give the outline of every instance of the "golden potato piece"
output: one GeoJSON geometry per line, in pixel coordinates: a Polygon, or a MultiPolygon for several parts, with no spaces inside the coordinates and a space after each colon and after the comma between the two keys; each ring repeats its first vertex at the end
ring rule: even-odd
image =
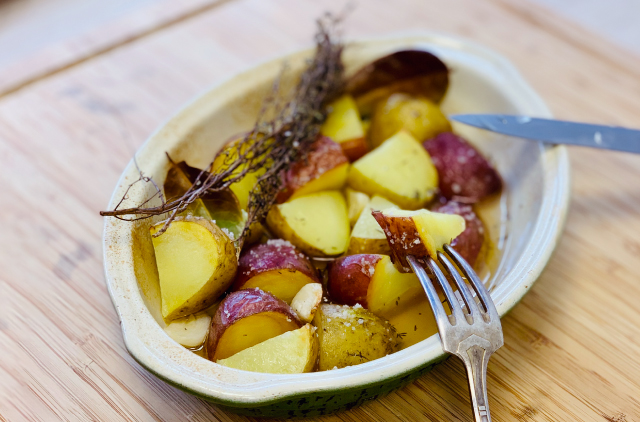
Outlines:
{"type": "Polygon", "coordinates": [[[345,252],[349,241],[350,227],[345,199],[339,191],[325,191],[299,197],[285,203],[274,206],[267,216],[267,224],[274,234],[281,238],[287,240],[307,254],[313,256],[336,256],[345,252]]]}
{"type": "Polygon", "coordinates": [[[368,133],[369,140],[374,148],[402,129],[406,130],[419,141],[429,139],[440,133],[451,131],[451,124],[441,111],[438,105],[424,98],[418,98],[405,94],[392,94],[388,99],[377,106],[373,115],[371,126],[368,133]]]}
{"type": "Polygon", "coordinates": [[[233,368],[263,373],[286,374],[304,373],[313,371],[316,363],[318,351],[318,342],[315,334],[316,328],[309,324],[307,324],[301,328],[290,331],[257,344],[241,351],[228,358],[218,360],[217,364],[233,368]]]}
{"type": "Polygon", "coordinates": [[[322,371],[346,367],[374,360],[385,356],[395,351],[397,346],[397,338],[395,328],[387,321],[378,317],[368,310],[356,305],[355,307],[327,304],[322,304],[314,317],[314,324],[317,328],[320,349],[318,364],[318,370],[322,371]]]}
{"type": "Polygon", "coordinates": [[[433,196],[438,186],[438,174],[428,154],[422,146],[407,131],[401,131],[387,140],[379,147],[352,164],[348,178],[348,184],[350,188],[372,195],[381,195],[404,209],[417,209],[423,207],[433,196]]]}
{"type": "Polygon", "coordinates": [[[410,272],[409,265],[406,260],[406,255],[412,255],[419,259],[429,256],[437,260],[437,252],[441,250],[445,244],[450,243],[465,230],[465,219],[459,215],[434,212],[426,210],[409,211],[394,209],[388,209],[383,211],[374,211],[373,216],[382,228],[389,242],[393,256],[405,272],[410,272]]]}
{"type": "MultiPolygon", "coordinates": [[[[208,307],[230,286],[236,273],[237,263],[235,248],[229,237],[217,226],[207,219],[190,216],[176,218],[162,235],[152,238],[159,275],[163,318],[170,320],[186,316],[208,307]]],[[[152,235],[163,227],[164,223],[160,222],[150,228],[152,235]]]]}

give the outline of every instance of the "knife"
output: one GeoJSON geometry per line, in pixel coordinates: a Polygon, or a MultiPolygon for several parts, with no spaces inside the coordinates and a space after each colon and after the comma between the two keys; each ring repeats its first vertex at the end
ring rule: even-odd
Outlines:
{"type": "Polygon", "coordinates": [[[640,153],[640,130],[631,129],[613,126],[608,126],[520,116],[497,114],[457,114],[449,116],[452,120],[479,128],[507,135],[555,144],[566,144],[635,153],[640,153]]]}

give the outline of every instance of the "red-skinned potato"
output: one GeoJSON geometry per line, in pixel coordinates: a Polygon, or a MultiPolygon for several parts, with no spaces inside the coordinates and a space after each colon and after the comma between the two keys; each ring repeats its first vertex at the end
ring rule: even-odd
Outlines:
{"type": "Polygon", "coordinates": [[[367,308],[367,293],[370,281],[377,263],[383,256],[378,254],[358,254],[340,258],[334,261],[329,265],[328,276],[328,293],[332,299],[341,304],[352,306],[359,304],[367,308]]]}
{"type": "Polygon", "coordinates": [[[425,97],[436,103],[440,102],[445,95],[449,82],[447,66],[438,58],[434,55],[425,51],[415,50],[403,50],[385,56],[365,66],[348,79],[346,86],[346,91],[355,97],[361,115],[369,115],[375,107],[376,103],[394,93],[406,93],[425,97]]]}
{"type": "Polygon", "coordinates": [[[319,191],[341,189],[346,181],[349,166],[349,162],[340,145],[327,137],[321,136],[311,146],[306,159],[302,159],[290,167],[284,178],[284,187],[277,196],[277,203],[283,203],[290,199],[319,191]]]}
{"type": "Polygon", "coordinates": [[[338,303],[352,306],[359,304],[381,317],[389,319],[400,313],[408,306],[424,297],[424,293],[416,275],[412,273],[400,273],[387,255],[367,254],[359,254],[340,258],[331,264],[328,274],[328,291],[332,300],[338,303]]]}
{"type": "Polygon", "coordinates": [[[259,288],[290,304],[294,297],[303,286],[309,283],[320,283],[316,270],[308,257],[301,252],[290,243],[280,239],[273,239],[264,244],[257,244],[242,252],[239,260],[237,276],[233,285],[233,290],[238,290],[250,288],[259,288]]]}
{"type": "Polygon", "coordinates": [[[299,320],[295,312],[283,301],[270,294],[259,289],[246,289],[232,293],[223,300],[212,320],[207,343],[207,350],[209,359],[215,362],[219,359],[225,359],[245,349],[289,331],[297,329],[303,325],[299,320]]]}
{"type": "Polygon", "coordinates": [[[440,213],[453,214],[459,215],[465,219],[465,230],[452,241],[451,245],[470,265],[474,265],[484,242],[485,236],[485,230],[482,222],[474,211],[472,206],[468,204],[464,204],[453,201],[450,201],[444,204],[438,204],[432,210],[440,213]]]}
{"type": "Polygon", "coordinates": [[[501,190],[502,181],[498,173],[483,155],[461,137],[447,131],[423,143],[423,144],[438,172],[440,194],[450,200],[467,203],[474,203],[487,196],[501,190]]]}
{"type": "Polygon", "coordinates": [[[409,211],[394,209],[388,209],[383,211],[373,211],[372,214],[385,233],[391,249],[393,258],[402,272],[411,272],[410,267],[406,259],[409,254],[420,260],[430,257],[437,260],[437,254],[445,244],[449,243],[465,230],[465,221],[462,216],[429,211],[425,209],[414,211],[409,211]]]}

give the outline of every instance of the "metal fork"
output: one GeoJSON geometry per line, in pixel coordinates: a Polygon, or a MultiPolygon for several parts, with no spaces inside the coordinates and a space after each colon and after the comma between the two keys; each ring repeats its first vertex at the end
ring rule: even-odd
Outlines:
{"type": "Polygon", "coordinates": [[[443,348],[447,352],[457,356],[464,362],[467,374],[473,411],[476,422],[491,422],[487,393],[487,366],[490,355],[503,345],[503,335],[500,319],[494,304],[488,292],[470,265],[463,259],[461,255],[447,244],[444,248],[446,254],[439,252],[437,256],[439,262],[457,286],[466,307],[466,312],[459,302],[446,276],[435,261],[431,257],[426,260],[426,266],[441,286],[451,309],[451,316],[447,314],[427,273],[414,256],[407,256],[407,260],[423,286],[434,314],[438,327],[443,348]],[[469,281],[479,299],[481,306],[477,304],[471,292],[455,266],[451,261],[453,261],[469,281]]]}

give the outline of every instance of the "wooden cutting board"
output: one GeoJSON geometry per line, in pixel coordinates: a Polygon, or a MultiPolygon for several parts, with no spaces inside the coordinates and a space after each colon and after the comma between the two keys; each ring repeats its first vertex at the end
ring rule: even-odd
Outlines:
{"type": "MultiPolygon", "coordinates": [[[[314,19],[326,10],[341,10],[344,1],[246,0],[192,0],[180,2],[160,1],[86,35],[54,46],[0,72],[0,338],[0,420],[157,421],[247,420],[170,387],[142,369],[126,352],[102,274],[100,209],[104,208],[121,171],[145,138],[188,100],[215,82],[261,61],[310,44],[314,19]]],[[[505,344],[488,365],[490,402],[494,421],[640,421],[640,156],[570,148],[573,171],[573,198],[564,236],[552,260],[530,293],[504,320],[505,344]]],[[[640,60],[540,8],[515,0],[458,1],[373,0],[359,3],[345,24],[347,37],[414,29],[439,31],[469,38],[500,52],[514,62],[559,118],[640,127],[640,60]]],[[[353,410],[318,419],[325,421],[365,421],[470,420],[469,398],[462,365],[453,358],[405,389],[353,410]]]]}

